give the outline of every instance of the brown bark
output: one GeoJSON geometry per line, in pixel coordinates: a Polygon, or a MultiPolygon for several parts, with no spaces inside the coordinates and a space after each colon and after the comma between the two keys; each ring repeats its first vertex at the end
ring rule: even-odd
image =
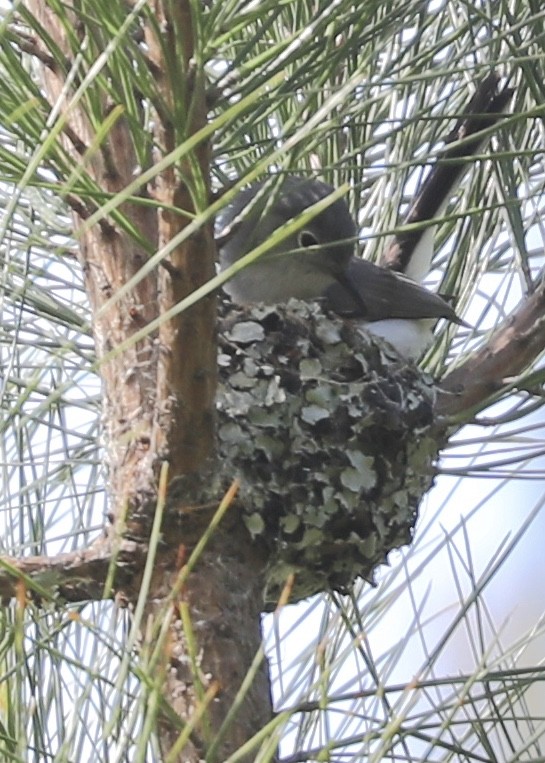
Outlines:
{"type": "MultiPolygon", "coordinates": [[[[158,400],[168,406],[158,425],[168,447],[172,478],[198,470],[213,451],[213,406],[216,378],[216,350],[214,338],[214,299],[210,296],[173,320],[162,323],[159,333],[159,346],[166,349],[168,356],[160,361],[158,371],[158,400]]],[[[151,63],[156,73],[158,99],[168,106],[173,119],[157,119],[154,140],[168,152],[172,151],[180,139],[191,135],[206,124],[206,103],[204,73],[192,69],[191,63],[194,53],[194,26],[189,2],[173,3],[157,0],[152,4],[158,28],[163,30],[162,39],[156,37],[155,30],[146,25],[144,32],[151,63]],[[184,130],[177,129],[173,120],[181,104],[187,116],[184,130]],[[173,60],[165,61],[165,51],[171,51],[173,60]],[[182,51],[183,59],[177,60],[178,51],[182,51]]],[[[158,176],[154,196],[164,207],[158,221],[158,248],[168,244],[191,220],[179,210],[196,211],[191,191],[201,182],[206,190],[201,200],[206,207],[209,194],[209,143],[201,143],[190,157],[178,166],[171,166],[158,176]]],[[[175,248],[170,255],[168,266],[159,273],[160,313],[179,302],[214,275],[214,245],[212,227],[208,224],[198,234],[175,248]]]]}
{"type": "Polygon", "coordinates": [[[437,417],[448,417],[462,423],[468,420],[512,386],[516,389],[516,376],[526,371],[532,362],[545,348],[545,281],[543,277],[534,292],[523,300],[515,311],[490,337],[479,350],[474,353],[462,364],[456,367],[441,381],[436,408],[437,417]]]}
{"type": "MultiPolygon", "coordinates": [[[[130,338],[204,283],[214,274],[214,245],[210,225],[175,248],[166,263],[142,279],[138,274],[148,257],[181,232],[195,211],[190,190],[198,181],[208,187],[209,146],[203,143],[185,164],[169,167],[156,178],[154,187],[140,189],[141,200],[154,196],[158,206],[140,203],[138,198],[122,203],[117,209],[147,244],[145,248],[111,218],[91,227],[81,227],[82,215],[75,214],[76,234],[80,242],[80,255],[93,314],[93,327],[104,392],[104,414],[113,512],[123,506],[131,523],[131,507],[141,507],[143,498],[154,500],[157,466],[161,459],[168,458],[171,478],[197,470],[212,453],[216,356],[214,340],[214,300],[203,300],[185,312],[161,324],[160,329],[133,343],[130,338]],[[133,277],[138,282],[120,298],[116,296],[133,277]]],[[[206,118],[204,83],[196,81],[188,66],[192,55],[191,17],[188,4],[176,4],[178,18],[171,18],[160,1],[155,4],[158,27],[164,29],[166,40],[161,41],[146,27],[150,58],[158,85],[158,97],[174,111],[173,102],[183,105],[184,112],[192,114],[185,126],[187,137],[204,125],[206,118]],[[172,78],[166,75],[162,52],[181,49],[187,54],[172,78]]],[[[100,146],[85,159],[87,171],[100,190],[112,195],[123,190],[138,176],[139,165],[128,119],[119,117],[100,146]]],[[[96,142],[91,118],[83,105],[71,109],[64,131],[64,145],[77,165],[88,147],[96,142]]],[[[33,14],[70,59],[70,42],[56,15],[42,2],[33,2],[33,14]]],[[[44,67],[44,79],[51,104],[69,101],[69,95],[63,95],[64,77],[59,68],[44,67]]],[[[181,137],[169,118],[156,118],[155,141],[167,154],[181,137]]],[[[103,119],[117,106],[101,92],[103,119]]],[[[145,535],[145,528],[132,527],[133,533],[145,535]]],[[[78,18],[74,12],[73,27],[78,29],[78,18]]],[[[80,205],[90,212],[88,199],[80,205]]]]}
{"type": "MultiPolygon", "coordinates": [[[[230,531],[217,533],[213,542],[200,558],[196,571],[191,573],[182,593],[168,613],[168,634],[162,649],[165,686],[165,693],[178,716],[188,722],[204,708],[203,717],[177,759],[181,762],[207,760],[220,763],[247,741],[270,720],[270,701],[267,665],[265,659],[261,662],[246,694],[241,699],[240,707],[219,737],[218,732],[234,704],[248,670],[259,651],[263,582],[260,574],[261,560],[253,544],[240,542],[240,533],[236,527],[230,531]],[[184,622],[181,613],[184,604],[188,607],[191,623],[184,622]],[[188,658],[192,651],[189,640],[194,640],[195,661],[188,658]]],[[[156,566],[156,601],[151,603],[150,611],[158,624],[165,621],[165,612],[161,602],[170,595],[176,584],[175,559],[164,556],[156,566]]],[[[168,750],[175,746],[183,727],[177,728],[164,713],[159,719],[163,749],[168,750]]],[[[254,754],[243,758],[248,763],[254,760],[254,754]]]]}
{"type": "MultiPolygon", "coordinates": [[[[210,223],[174,247],[161,266],[141,277],[141,270],[150,256],[182,233],[196,212],[207,206],[209,195],[209,145],[203,141],[186,159],[165,169],[106,218],[91,226],[84,224],[95,210],[93,195],[69,194],[90,303],[104,398],[103,417],[113,526],[90,548],[51,562],[39,557],[16,565],[20,573],[56,572],[55,586],[69,598],[102,596],[111,558],[116,560],[115,590],[135,600],[157,501],[160,464],[168,461],[170,479],[176,482],[210,468],[214,442],[214,400],[216,379],[215,298],[207,298],[134,341],[134,336],[214,275],[214,241],[210,223]],[[73,589],[62,570],[80,571],[84,577],[73,589]]],[[[241,556],[237,549],[248,548],[247,533],[240,523],[205,552],[176,601],[187,602],[197,628],[203,675],[218,690],[209,715],[210,733],[213,738],[229,710],[238,687],[260,645],[259,561],[241,556]]],[[[73,93],[65,91],[65,76],[76,54],[73,31],[84,39],[89,18],[69,10],[69,26],[42,0],[30,0],[29,11],[66,57],[66,67],[39,45],[40,33],[33,42],[35,58],[42,63],[44,87],[49,101],[65,118],[62,142],[74,166],[85,164],[85,171],[97,190],[110,196],[124,190],[142,172],[131,121],[124,114],[124,104],[113,103],[98,79],[91,96],[68,108],[73,93]],[[117,112],[120,114],[98,146],[94,126],[117,112]]],[[[156,23],[142,23],[149,66],[157,85],[153,143],[156,153],[148,155],[149,166],[199,130],[206,122],[204,71],[193,64],[196,35],[190,2],[153,1],[148,4],[156,23]]],[[[199,701],[184,671],[185,637],[171,603],[171,581],[178,573],[179,545],[191,547],[199,533],[186,537],[181,529],[165,533],[156,558],[157,571],[149,595],[148,617],[164,617],[165,610],[172,612],[165,658],[164,699],[186,724],[199,710],[199,701]]],[[[267,683],[262,673],[217,754],[232,751],[260,728],[271,712],[267,683]]],[[[189,511],[195,494],[178,490],[169,496],[165,523],[170,529],[182,513],[189,511]]],[[[162,747],[166,754],[179,732],[171,712],[162,713],[162,747]]],[[[207,750],[193,743],[179,752],[178,760],[199,761],[207,750]]],[[[195,512],[202,532],[208,517],[195,512]]],[[[195,738],[204,739],[202,723],[196,725],[195,738]]],[[[4,576],[4,593],[10,588],[4,576]]]]}

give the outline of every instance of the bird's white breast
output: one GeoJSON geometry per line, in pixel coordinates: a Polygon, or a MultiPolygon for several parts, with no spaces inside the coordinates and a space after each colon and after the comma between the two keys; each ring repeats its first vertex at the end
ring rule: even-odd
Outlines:
{"type": "Polygon", "coordinates": [[[401,319],[386,319],[369,323],[360,322],[360,327],[363,331],[382,338],[391,344],[402,357],[408,360],[417,360],[431,343],[433,339],[433,327],[436,320],[422,319],[417,320],[401,319]]]}

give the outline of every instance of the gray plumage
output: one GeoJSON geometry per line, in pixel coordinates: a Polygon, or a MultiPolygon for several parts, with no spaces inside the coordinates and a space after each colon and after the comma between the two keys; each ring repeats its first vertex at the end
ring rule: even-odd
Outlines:
{"type": "Polygon", "coordinates": [[[327,307],[342,316],[357,318],[370,322],[393,318],[410,319],[433,318],[444,318],[457,323],[461,323],[454,310],[442,297],[426,289],[411,279],[378,266],[360,258],[352,257],[342,278],[342,282],[333,283],[324,291],[324,300],[327,307]]]}
{"type": "MultiPolygon", "coordinates": [[[[356,237],[356,227],[344,200],[336,200],[299,230],[289,236],[231,279],[224,288],[238,304],[248,304],[257,302],[278,303],[294,298],[306,300],[319,298],[328,286],[335,282],[346,268],[352,256],[356,237]]],[[[269,238],[275,230],[333,192],[334,188],[322,182],[298,176],[286,176],[277,187],[270,183],[270,192],[263,193],[254,204],[250,203],[263,188],[264,182],[257,183],[242,191],[220,216],[219,225],[224,229],[234,226],[220,250],[220,266],[225,269],[269,238]],[[236,221],[247,206],[249,212],[236,221]],[[269,206],[271,194],[273,199],[269,206]]]]}
{"type": "MultiPolygon", "coordinates": [[[[445,300],[404,276],[394,273],[353,255],[357,228],[344,200],[337,200],[301,229],[288,237],[233,277],[224,287],[237,304],[248,304],[263,302],[271,304],[285,302],[289,299],[321,299],[326,307],[341,315],[371,322],[394,318],[410,319],[441,318],[459,322],[454,310],[445,300]]],[[[319,181],[298,176],[286,176],[277,187],[271,186],[271,193],[275,195],[269,205],[270,193],[259,194],[266,181],[257,183],[242,191],[220,217],[220,227],[228,232],[220,251],[220,268],[225,269],[266,240],[276,229],[331,193],[335,189],[319,181]]]]}

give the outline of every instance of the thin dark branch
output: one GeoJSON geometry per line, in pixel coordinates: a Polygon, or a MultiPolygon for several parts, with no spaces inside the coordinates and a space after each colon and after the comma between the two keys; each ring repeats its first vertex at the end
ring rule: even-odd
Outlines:
{"type": "Polygon", "coordinates": [[[57,70],[58,66],[58,63],[55,58],[45,51],[40,41],[33,35],[29,35],[20,29],[16,29],[16,35],[15,39],[18,46],[22,51],[36,58],[51,70],[57,70]]]}

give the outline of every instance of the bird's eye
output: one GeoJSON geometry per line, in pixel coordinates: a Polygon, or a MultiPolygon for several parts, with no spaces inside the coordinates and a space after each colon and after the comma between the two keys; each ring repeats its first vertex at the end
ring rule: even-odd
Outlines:
{"type": "Polygon", "coordinates": [[[318,245],[318,241],[312,232],[305,230],[301,230],[298,235],[298,242],[301,247],[305,248],[318,245]]]}

